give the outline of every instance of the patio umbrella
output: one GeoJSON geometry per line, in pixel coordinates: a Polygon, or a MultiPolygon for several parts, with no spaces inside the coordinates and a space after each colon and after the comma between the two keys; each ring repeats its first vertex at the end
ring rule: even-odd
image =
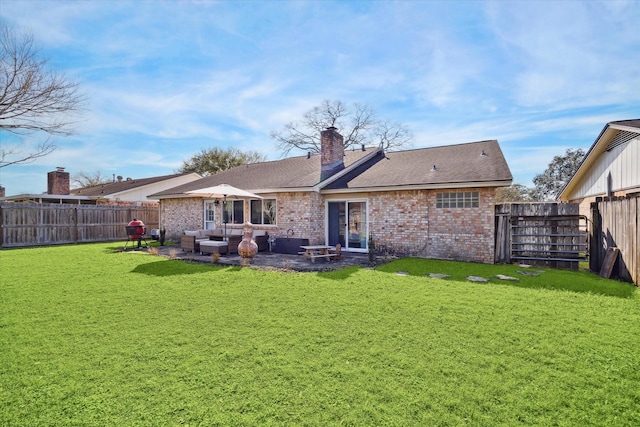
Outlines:
{"type": "MultiPolygon", "coordinates": [[[[222,198],[226,206],[226,197],[241,198],[262,199],[262,197],[255,194],[232,186],[227,184],[220,184],[218,185],[185,192],[186,194],[197,195],[208,198],[222,198]]],[[[226,238],[226,219],[225,217],[224,226],[224,234],[226,238]]]]}
{"type": "Polygon", "coordinates": [[[235,187],[227,184],[220,184],[218,185],[195,190],[187,191],[186,194],[197,195],[209,198],[224,198],[228,197],[245,198],[249,198],[262,199],[262,197],[244,190],[235,187]]]}

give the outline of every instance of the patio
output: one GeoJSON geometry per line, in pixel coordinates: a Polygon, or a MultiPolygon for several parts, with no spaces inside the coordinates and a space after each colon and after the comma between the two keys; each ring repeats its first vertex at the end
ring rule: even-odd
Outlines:
{"type": "MultiPolygon", "coordinates": [[[[352,253],[348,253],[342,252],[342,257],[338,260],[319,260],[312,262],[301,255],[296,255],[268,252],[260,252],[250,261],[248,266],[253,268],[274,270],[290,270],[302,272],[309,272],[328,271],[335,270],[355,265],[362,266],[369,266],[368,254],[352,253]]],[[[188,261],[207,263],[212,263],[213,258],[211,254],[204,254],[187,252],[182,250],[179,244],[159,246],[152,246],[158,249],[158,255],[166,257],[188,261]]],[[[242,258],[236,253],[221,255],[219,258],[217,264],[227,266],[242,266],[242,258]]],[[[143,250],[149,250],[144,247],[143,250]]]]}

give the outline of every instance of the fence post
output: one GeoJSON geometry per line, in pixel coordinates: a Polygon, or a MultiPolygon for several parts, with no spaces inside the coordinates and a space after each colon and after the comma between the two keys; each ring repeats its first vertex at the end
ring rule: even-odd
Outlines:
{"type": "Polygon", "coordinates": [[[76,207],[73,212],[73,218],[74,222],[73,227],[74,237],[73,235],[74,243],[78,243],[79,230],[78,229],[78,208],[76,207]]]}
{"type": "Polygon", "coordinates": [[[4,216],[2,204],[0,202],[0,247],[3,247],[4,245],[4,216]]]}
{"type": "Polygon", "coordinates": [[[600,198],[596,198],[596,201],[590,204],[591,216],[591,231],[589,239],[589,269],[593,272],[599,272],[601,267],[600,255],[602,242],[602,218],[600,214],[598,205],[600,198]]]}

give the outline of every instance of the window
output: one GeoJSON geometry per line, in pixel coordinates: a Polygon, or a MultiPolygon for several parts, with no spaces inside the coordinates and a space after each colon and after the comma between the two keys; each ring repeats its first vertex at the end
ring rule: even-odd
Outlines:
{"type": "Polygon", "coordinates": [[[204,229],[216,229],[215,222],[215,201],[204,201],[204,229]]]}
{"type": "Polygon", "coordinates": [[[438,193],[436,196],[436,208],[475,208],[479,207],[479,192],[448,192],[446,193],[438,193]]]}
{"type": "Polygon", "coordinates": [[[251,200],[251,223],[261,225],[276,225],[276,199],[263,199],[261,200],[251,200]]]}
{"type": "Polygon", "coordinates": [[[236,224],[240,224],[244,223],[244,200],[227,200],[224,204],[223,222],[226,223],[236,224]]]}

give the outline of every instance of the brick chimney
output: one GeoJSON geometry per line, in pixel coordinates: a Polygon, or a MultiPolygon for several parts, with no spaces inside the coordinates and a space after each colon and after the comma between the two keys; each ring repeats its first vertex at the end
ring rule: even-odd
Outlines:
{"type": "Polygon", "coordinates": [[[344,155],[343,136],[338,133],[336,127],[330,127],[321,132],[321,181],[326,179],[343,169],[344,169],[344,155]]]}
{"type": "Polygon", "coordinates": [[[70,174],[67,172],[65,172],[63,167],[57,167],[56,171],[48,172],[48,186],[47,193],[55,195],[70,195],[70,174]]]}
{"type": "Polygon", "coordinates": [[[5,196],[5,187],[0,185],[0,198],[4,198],[5,196]]]}

